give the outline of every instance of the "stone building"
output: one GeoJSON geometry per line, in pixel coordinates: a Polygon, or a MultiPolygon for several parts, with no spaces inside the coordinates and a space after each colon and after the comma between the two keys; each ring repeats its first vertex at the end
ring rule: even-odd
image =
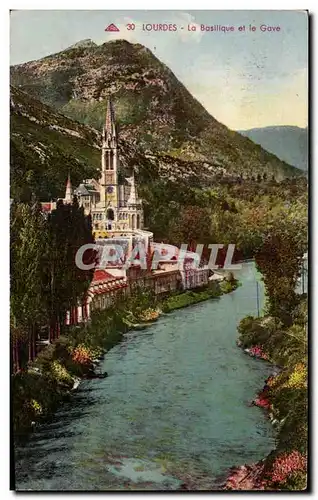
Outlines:
{"type": "Polygon", "coordinates": [[[96,238],[109,236],[108,232],[143,229],[144,221],[142,201],[138,196],[135,179],[134,170],[129,178],[125,178],[128,184],[119,183],[119,169],[120,161],[114,112],[111,100],[108,98],[105,123],[102,133],[101,174],[100,180],[90,179],[84,181],[73,191],[77,197],[80,205],[83,206],[86,214],[91,214],[94,234],[96,238]]]}

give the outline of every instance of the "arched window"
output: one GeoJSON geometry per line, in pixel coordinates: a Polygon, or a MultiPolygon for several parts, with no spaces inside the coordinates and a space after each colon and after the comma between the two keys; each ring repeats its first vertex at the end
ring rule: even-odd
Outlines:
{"type": "Polygon", "coordinates": [[[132,216],[132,227],[130,228],[135,229],[136,227],[136,216],[134,213],[132,216]]]}
{"type": "Polygon", "coordinates": [[[137,214],[137,229],[140,229],[140,216],[141,215],[137,214]]]}

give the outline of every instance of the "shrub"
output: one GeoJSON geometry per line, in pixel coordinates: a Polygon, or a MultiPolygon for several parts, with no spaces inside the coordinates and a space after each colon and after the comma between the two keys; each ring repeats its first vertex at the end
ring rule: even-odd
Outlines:
{"type": "Polygon", "coordinates": [[[72,359],[74,362],[82,365],[86,365],[91,364],[93,360],[92,353],[89,348],[88,348],[83,345],[80,345],[75,348],[71,349],[71,353],[72,359]]]}
{"type": "Polygon", "coordinates": [[[239,334],[239,339],[245,349],[256,345],[266,345],[270,335],[270,331],[264,326],[261,319],[249,316],[240,321],[238,328],[239,334]]]}
{"type": "Polygon", "coordinates": [[[290,453],[285,453],[277,456],[274,461],[272,465],[272,469],[270,475],[270,481],[273,483],[285,483],[292,474],[302,472],[306,472],[307,466],[307,457],[295,450],[290,453]]]}
{"type": "Polygon", "coordinates": [[[41,404],[39,403],[34,399],[32,399],[29,404],[31,408],[35,414],[36,415],[41,415],[43,411],[41,404]]]}
{"type": "Polygon", "coordinates": [[[281,488],[284,489],[292,490],[301,491],[305,490],[307,487],[307,473],[305,472],[301,472],[297,471],[297,472],[292,473],[287,479],[283,485],[281,485],[281,488]]]}
{"type": "Polygon", "coordinates": [[[55,359],[52,363],[51,368],[53,376],[57,379],[58,383],[67,385],[68,386],[72,386],[73,384],[73,378],[69,372],[67,370],[61,363],[56,360],[55,359]]]}

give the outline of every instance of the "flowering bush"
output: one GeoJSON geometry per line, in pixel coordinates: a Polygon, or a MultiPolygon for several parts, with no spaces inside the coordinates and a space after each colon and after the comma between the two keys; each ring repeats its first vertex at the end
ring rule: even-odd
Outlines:
{"type": "Polygon", "coordinates": [[[274,460],[270,477],[270,481],[274,483],[283,483],[293,474],[299,472],[305,472],[307,467],[307,457],[295,450],[290,453],[285,453],[279,456],[274,460]]]}
{"type": "Polygon", "coordinates": [[[160,311],[149,308],[140,313],[139,318],[140,320],[145,321],[153,321],[159,318],[159,312],[160,311]]]}
{"type": "Polygon", "coordinates": [[[305,388],[307,385],[307,370],[304,364],[302,363],[298,363],[291,374],[288,379],[282,387],[292,388],[297,389],[305,388]]]}
{"type": "Polygon", "coordinates": [[[249,349],[249,354],[252,356],[263,359],[268,359],[268,357],[266,353],[264,352],[262,347],[258,345],[254,346],[249,349]]]}
{"type": "Polygon", "coordinates": [[[103,353],[103,349],[97,347],[93,349],[90,349],[90,351],[92,359],[98,359],[103,353]]]}
{"type": "Polygon", "coordinates": [[[255,405],[262,408],[267,409],[268,409],[272,406],[271,405],[268,399],[260,396],[254,400],[255,405]]]}
{"type": "Polygon", "coordinates": [[[71,351],[72,359],[75,363],[78,363],[82,365],[86,365],[91,364],[93,359],[92,352],[91,350],[83,345],[79,345],[71,351]]]}
{"type": "Polygon", "coordinates": [[[61,363],[56,360],[55,359],[52,363],[52,371],[54,375],[58,380],[58,381],[63,382],[69,384],[71,384],[73,380],[72,377],[61,363]]]}
{"type": "Polygon", "coordinates": [[[277,382],[276,381],[278,377],[279,376],[272,376],[268,377],[268,378],[266,382],[267,385],[271,388],[275,386],[277,382]]]}
{"type": "Polygon", "coordinates": [[[267,383],[271,390],[273,395],[279,396],[282,390],[293,389],[306,389],[307,385],[307,369],[306,365],[302,363],[299,363],[287,370],[282,371],[279,375],[270,378],[267,383]]]}

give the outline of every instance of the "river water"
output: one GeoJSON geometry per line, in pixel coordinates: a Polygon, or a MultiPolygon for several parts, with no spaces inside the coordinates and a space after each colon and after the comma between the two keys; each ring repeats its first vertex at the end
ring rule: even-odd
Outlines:
{"type": "MultiPolygon", "coordinates": [[[[121,343],[108,352],[102,364],[102,370],[109,373],[108,379],[83,381],[69,403],[64,404],[50,422],[38,427],[25,445],[17,448],[15,456],[16,466],[16,489],[22,490],[177,490],[183,481],[193,482],[195,488],[206,488],[207,481],[212,489],[216,479],[225,474],[229,467],[260,460],[274,448],[274,432],[261,409],[247,406],[272,370],[267,363],[250,358],[236,347],[238,321],[246,315],[257,313],[256,287],[256,273],[253,262],[243,264],[242,270],[234,272],[243,285],[232,293],[164,316],[146,330],[129,332],[121,343]]],[[[263,288],[260,287],[261,308],[263,303],[263,288]]]]}

